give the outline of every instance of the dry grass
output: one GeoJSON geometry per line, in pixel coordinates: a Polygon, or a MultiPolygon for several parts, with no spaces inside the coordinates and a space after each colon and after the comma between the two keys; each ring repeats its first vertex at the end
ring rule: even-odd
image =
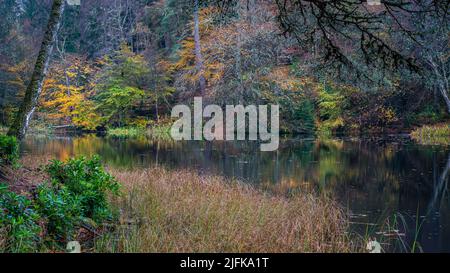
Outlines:
{"type": "MultiPolygon", "coordinates": [[[[224,177],[200,175],[193,171],[171,171],[161,168],[141,170],[127,170],[109,169],[109,172],[119,180],[123,186],[123,196],[112,200],[114,206],[120,210],[120,222],[112,233],[106,233],[97,239],[93,251],[100,252],[352,252],[360,250],[359,244],[353,243],[347,234],[348,228],[348,220],[343,210],[331,199],[301,192],[289,198],[285,197],[283,188],[270,190],[271,195],[236,181],[228,181],[224,177]]],[[[13,174],[17,183],[10,186],[20,192],[25,189],[22,182],[43,181],[48,179],[42,174],[42,166],[48,163],[50,157],[23,156],[21,160],[22,170],[13,174]]],[[[0,248],[2,242],[0,235],[0,248]]]]}
{"type": "Polygon", "coordinates": [[[1,182],[8,184],[11,191],[21,194],[28,194],[30,190],[34,188],[39,184],[45,181],[48,181],[48,177],[44,171],[43,172],[43,167],[52,159],[48,156],[32,157],[33,156],[26,155],[19,160],[20,168],[16,168],[4,166],[0,167],[0,172],[3,177],[0,181],[1,182]]]}
{"type": "Polygon", "coordinates": [[[450,145],[450,124],[447,124],[443,124],[428,126],[423,126],[418,128],[411,132],[411,137],[418,142],[422,144],[431,145],[450,145]]]}
{"type": "Polygon", "coordinates": [[[115,232],[105,235],[96,241],[96,251],[101,252],[350,252],[356,249],[347,236],[348,222],[343,212],[334,201],[316,197],[311,194],[299,194],[289,199],[279,196],[270,196],[243,184],[227,181],[221,177],[200,175],[190,171],[171,171],[160,169],[155,169],[128,171],[110,170],[124,186],[124,196],[112,202],[121,210],[121,224],[117,226],[115,232]]]}

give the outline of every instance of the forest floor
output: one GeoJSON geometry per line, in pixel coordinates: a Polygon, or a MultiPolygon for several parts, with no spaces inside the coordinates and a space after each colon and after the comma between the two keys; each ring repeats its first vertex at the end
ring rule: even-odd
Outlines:
{"type": "MultiPolygon", "coordinates": [[[[127,170],[107,168],[108,172],[115,176],[122,186],[122,196],[111,198],[112,205],[120,212],[119,221],[108,231],[103,233],[83,246],[85,252],[267,252],[353,252],[362,250],[361,244],[356,242],[348,233],[349,223],[345,212],[333,199],[306,192],[287,197],[282,194],[264,192],[237,181],[231,181],[219,176],[202,175],[190,170],[169,170],[162,168],[154,168],[139,170],[127,170]]],[[[51,158],[24,156],[21,160],[22,167],[14,172],[7,172],[11,189],[19,193],[25,194],[35,187],[37,181],[44,181],[46,177],[41,167],[51,158]]]]}

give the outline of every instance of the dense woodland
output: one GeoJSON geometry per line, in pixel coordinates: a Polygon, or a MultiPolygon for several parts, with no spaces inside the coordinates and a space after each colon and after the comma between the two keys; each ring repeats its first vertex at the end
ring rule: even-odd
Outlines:
{"type": "Polygon", "coordinates": [[[0,0],[0,252],[179,252],[183,253],[230,252],[382,252],[386,252],[449,251],[449,204],[448,191],[450,124],[450,103],[449,0],[382,0],[379,5],[362,0],[80,0],[0,0]],[[170,140],[171,108],[178,103],[191,104],[200,95],[205,104],[279,104],[281,113],[281,128],[284,133],[319,137],[298,141],[285,140],[277,153],[255,153],[250,143],[175,143],[170,140]],[[81,133],[100,133],[77,137],[33,137],[23,140],[28,128],[46,135],[69,128],[81,133]],[[375,141],[329,140],[330,135],[391,134],[375,141]],[[404,144],[396,133],[405,133],[426,146],[404,144]],[[136,137],[125,142],[116,136],[136,137]]]}
{"type": "MultiPolygon", "coordinates": [[[[66,5],[32,126],[72,126],[85,132],[122,127],[148,128],[169,122],[170,109],[174,104],[191,102],[194,96],[203,96],[204,100],[217,104],[280,104],[283,132],[306,134],[350,134],[405,132],[417,126],[448,121],[450,115],[449,82],[450,64],[448,16],[450,1],[402,1],[384,1],[380,6],[369,6],[366,1],[272,0],[201,1],[197,0],[82,0],[79,6],[66,5]]],[[[33,70],[53,1],[49,0],[1,0],[0,5],[0,125],[9,126],[23,98],[33,70]]]]}

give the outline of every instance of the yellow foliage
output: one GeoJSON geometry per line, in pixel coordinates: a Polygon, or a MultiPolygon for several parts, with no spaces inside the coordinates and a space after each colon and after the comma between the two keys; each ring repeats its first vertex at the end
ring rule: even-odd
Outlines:
{"type": "Polygon", "coordinates": [[[73,125],[87,129],[94,130],[99,119],[93,110],[94,104],[87,99],[92,91],[92,84],[90,80],[91,75],[94,74],[95,68],[90,64],[79,58],[74,57],[69,59],[66,63],[61,62],[54,65],[50,70],[43,86],[43,93],[41,97],[40,106],[48,112],[48,117],[60,123],[73,125]]]}
{"type": "Polygon", "coordinates": [[[131,127],[135,127],[145,129],[149,123],[149,120],[143,117],[134,117],[136,118],[128,119],[126,120],[126,124],[130,125],[131,127]]]}
{"type": "MultiPolygon", "coordinates": [[[[203,43],[211,38],[211,35],[219,31],[217,28],[213,28],[212,20],[213,16],[217,13],[217,9],[210,7],[208,8],[200,9],[199,17],[200,25],[200,33],[202,45],[202,54],[204,57],[204,68],[203,75],[208,82],[213,83],[218,80],[223,76],[224,64],[217,60],[208,61],[207,55],[208,57],[207,47],[205,47],[203,43]]],[[[181,48],[178,52],[178,60],[167,70],[172,72],[183,71],[183,80],[190,84],[194,84],[199,81],[200,75],[195,66],[196,62],[195,49],[195,42],[193,37],[189,37],[181,42],[181,48]]]]}
{"type": "Polygon", "coordinates": [[[312,79],[308,77],[298,77],[290,73],[291,68],[288,66],[280,66],[272,69],[270,73],[262,79],[270,81],[274,83],[284,90],[297,91],[303,90],[306,86],[314,83],[312,79]]]}
{"type": "Polygon", "coordinates": [[[390,107],[381,107],[382,119],[387,123],[391,123],[397,121],[397,118],[394,110],[390,107]]]}

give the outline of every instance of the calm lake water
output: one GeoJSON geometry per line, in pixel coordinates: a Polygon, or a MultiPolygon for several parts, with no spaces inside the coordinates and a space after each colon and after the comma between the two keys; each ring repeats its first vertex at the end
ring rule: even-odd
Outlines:
{"type": "Polygon", "coordinates": [[[160,165],[172,168],[194,168],[202,172],[223,175],[227,177],[239,178],[245,182],[268,188],[280,188],[292,191],[312,187],[323,193],[331,194],[349,211],[352,222],[352,230],[363,236],[367,233],[385,243],[383,247],[392,251],[409,251],[415,240],[424,252],[450,252],[450,199],[449,195],[450,157],[450,148],[443,146],[425,146],[412,143],[409,139],[397,137],[389,140],[345,139],[321,140],[308,139],[298,140],[283,140],[277,152],[259,152],[259,144],[248,142],[222,142],[218,143],[155,141],[146,139],[124,140],[85,136],[83,137],[60,137],[46,138],[30,137],[25,142],[25,152],[34,155],[50,155],[60,159],[66,159],[72,156],[99,154],[108,165],[132,168],[137,168],[160,165]]]}

